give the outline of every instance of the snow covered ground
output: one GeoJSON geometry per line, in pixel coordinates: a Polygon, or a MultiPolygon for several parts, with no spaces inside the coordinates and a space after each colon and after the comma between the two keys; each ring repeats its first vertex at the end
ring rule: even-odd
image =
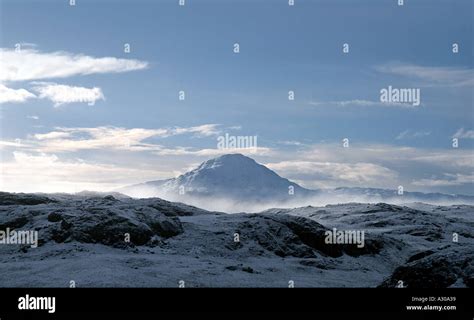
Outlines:
{"type": "Polygon", "coordinates": [[[466,205],[438,206],[415,203],[400,206],[385,204],[363,204],[357,203],[288,209],[272,209],[259,213],[228,214],[208,211],[182,204],[169,202],[157,198],[133,199],[116,194],[107,196],[94,194],[66,195],[36,195],[0,193],[0,230],[38,230],[39,244],[36,249],[27,244],[0,244],[0,287],[69,287],[72,280],[77,287],[210,287],[287,287],[292,284],[296,287],[368,287],[404,285],[410,287],[474,287],[474,207],[466,205]],[[325,232],[332,229],[365,231],[365,246],[360,248],[353,244],[325,244],[325,232]]]}

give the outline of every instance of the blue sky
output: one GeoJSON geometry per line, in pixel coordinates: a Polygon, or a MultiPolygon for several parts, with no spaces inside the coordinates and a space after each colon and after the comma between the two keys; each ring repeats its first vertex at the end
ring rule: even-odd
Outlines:
{"type": "Polygon", "coordinates": [[[79,189],[108,189],[139,181],[171,177],[222,152],[216,150],[216,137],[223,134],[258,136],[259,150],[236,150],[250,155],[279,173],[308,187],[367,186],[393,188],[402,184],[409,190],[473,194],[473,102],[472,1],[406,1],[399,7],[396,0],[348,1],[296,0],[293,7],[286,1],[236,1],[186,0],[186,6],[179,6],[177,1],[99,1],[77,0],[74,7],[65,0],[52,1],[0,0],[2,61],[5,76],[0,78],[1,128],[4,191],[73,191],[79,189]],[[421,106],[389,105],[380,102],[380,89],[389,87],[420,89],[421,106]],[[33,183],[25,177],[27,171],[45,168],[58,169],[38,176],[33,183]],[[349,138],[350,148],[342,149],[342,138],[349,138]],[[452,137],[459,138],[459,148],[452,148],[452,137]],[[240,53],[233,53],[233,43],[240,43],[240,53]],[[288,101],[289,90],[295,91],[295,101],[288,101]],[[452,43],[459,44],[459,53],[452,53],[452,43]],[[178,99],[179,90],[185,90],[185,101],[178,99]],[[124,43],[130,43],[131,53],[124,53],[124,43]],[[349,53],[342,53],[343,43],[349,44],[349,53]],[[26,69],[18,73],[15,63],[23,65],[26,69]],[[21,44],[20,52],[14,51],[16,44],[21,44]]]}

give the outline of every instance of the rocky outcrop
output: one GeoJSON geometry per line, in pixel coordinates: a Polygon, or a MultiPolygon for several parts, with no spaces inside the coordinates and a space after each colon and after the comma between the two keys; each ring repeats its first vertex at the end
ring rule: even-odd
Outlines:
{"type": "Polygon", "coordinates": [[[315,221],[307,218],[282,214],[256,214],[246,215],[247,221],[241,223],[238,227],[243,236],[254,240],[263,248],[281,257],[291,256],[296,257],[313,257],[318,254],[333,257],[341,257],[344,253],[354,257],[366,254],[376,254],[383,248],[383,244],[382,240],[378,238],[366,239],[365,244],[362,248],[358,248],[356,244],[327,244],[325,241],[327,228],[315,221]]]}
{"type": "Polygon", "coordinates": [[[382,283],[379,287],[396,287],[401,284],[405,287],[430,288],[446,288],[460,282],[469,287],[473,287],[474,271],[474,248],[471,246],[461,246],[454,245],[439,249],[435,253],[431,250],[417,254],[409,258],[407,263],[396,268],[391,276],[382,283]]]}
{"type": "Polygon", "coordinates": [[[122,201],[110,196],[89,198],[70,202],[60,202],[54,203],[42,197],[37,198],[33,195],[24,195],[20,197],[5,197],[25,204],[24,198],[28,203],[41,202],[34,204],[34,215],[29,208],[21,211],[21,207],[17,207],[13,210],[3,212],[0,216],[0,230],[8,228],[13,229],[24,228],[33,229],[39,231],[41,245],[51,240],[59,243],[75,241],[86,243],[97,243],[117,247],[125,247],[129,245],[146,245],[153,237],[170,238],[183,232],[183,228],[177,216],[172,216],[172,205],[165,206],[166,214],[156,208],[127,201],[122,201]]]}
{"type": "Polygon", "coordinates": [[[55,200],[49,198],[44,196],[33,194],[26,194],[20,193],[16,194],[14,193],[0,192],[0,206],[11,205],[35,205],[48,203],[55,202],[55,200]]]}

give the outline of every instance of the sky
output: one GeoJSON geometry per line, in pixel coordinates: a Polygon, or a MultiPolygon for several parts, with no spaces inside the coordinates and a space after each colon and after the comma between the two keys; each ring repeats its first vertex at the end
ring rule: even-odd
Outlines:
{"type": "Polygon", "coordinates": [[[376,187],[394,189],[401,185],[408,191],[439,192],[474,195],[473,28],[473,2],[469,0],[405,0],[402,6],[395,0],[296,0],[292,6],[285,0],[186,0],[182,7],[177,0],[150,1],[142,0],[76,0],[72,6],[69,0],[0,0],[0,146],[1,168],[0,190],[16,192],[77,192],[83,190],[112,190],[129,184],[174,177],[191,169],[201,162],[225,153],[238,152],[248,155],[285,177],[309,188],[329,188],[341,186],[376,187]],[[259,138],[257,148],[217,149],[217,139],[224,135],[259,138]],[[381,90],[389,87],[419,91],[419,105],[412,101],[381,101],[381,90]],[[289,100],[289,90],[295,95],[289,100]]]}

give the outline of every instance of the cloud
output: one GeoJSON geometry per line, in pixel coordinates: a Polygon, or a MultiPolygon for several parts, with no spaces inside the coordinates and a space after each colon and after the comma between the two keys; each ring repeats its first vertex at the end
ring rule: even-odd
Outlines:
{"type": "Polygon", "coordinates": [[[186,156],[209,157],[214,157],[226,154],[238,153],[250,156],[265,155],[270,155],[273,149],[264,147],[246,148],[227,148],[221,149],[215,148],[207,148],[201,149],[195,148],[181,147],[169,148],[161,147],[154,151],[153,150],[153,154],[164,156],[186,156]]]}
{"type": "Polygon", "coordinates": [[[84,75],[125,72],[144,69],[148,67],[148,62],[131,59],[121,59],[113,57],[104,57],[100,58],[79,54],[75,54],[61,51],[57,52],[46,53],[33,49],[27,49],[17,50],[5,48],[0,48],[0,82],[28,81],[57,78],[65,78],[80,75],[84,75]]]}
{"type": "Polygon", "coordinates": [[[0,149],[7,148],[21,148],[26,147],[26,145],[22,143],[20,139],[17,139],[13,141],[1,141],[0,139],[0,149]]]}
{"type": "Polygon", "coordinates": [[[27,118],[30,119],[35,120],[39,120],[39,117],[35,115],[28,115],[27,118]]]}
{"type": "Polygon", "coordinates": [[[28,100],[37,97],[32,93],[24,89],[15,89],[9,88],[4,85],[0,84],[0,103],[22,103],[28,100]]]}
{"type": "Polygon", "coordinates": [[[428,136],[432,133],[428,131],[416,131],[406,130],[402,132],[394,139],[399,140],[413,138],[418,138],[428,136]]]}
{"type": "Polygon", "coordinates": [[[57,83],[36,82],[33,90],[38,93],[38,98],[45,98],[51,100],[54,104],[55,107],[65,104],[79,102],[84,102],[91,106],[95,104],[96,101],[101,100],[105,100],[104,96],[101,89],[97,87],[91,88],[80,87],[56,84],[57,83]]]}
{"type": "Polygon", "coordinates": [[[461,138],[470,139],[474,139],[474,130],[465,130],[464,128],[460,128],[453,136],[453,138],[461,138]]]}
{"type": "Polygon", "coordinates": [[[169,135],[168,129],[151,129],[135,128],[129,129],[117,127],[103,126],[104,127],[82,128],[66,128],[58,127],[53,131],[41,134],[36,134],[32,137],[37,146],[37,151],[46,152],[71,152],[81,150],[108,149],[123,150],[134,150],[136,151],[152,149],[157,147],[156,145],[144,143],[143,140],[151,137],[158,136],[164,137],[169,135]]]}
{"type": "Polygon", "coordinates": [[[285,140],[283,141],[278,141],[278,144],[289,146],[294,146],[299,147],[307,145],[303,143],[298,141],[290,140],[285,140]]]}
{"type": "Polygon", "coordinates": [[[388,63],[383,65],[377,66],[374,68],[379,72],[401,76],[414,78],[425,81],[429,84],[433,85],[448,86],[474,86],[474,69],[463,67],[437,67],[421,66],[412,64],[394,63],[388,63]]]}
{"type": "Polygon", "coordinates": [[[264,147],[252,148],[217,148],[217,140],[213,140],[216,144],[216,148],[199,148],[178,146],[172,147],[167,147],[157,142],[156,139],[163,139],[180,135],[191,135],[195,137],[209,137],[218,135],[222,130],[219,124],[205,124],[197,126],[149,129],[141,128],[125,128],[109,126],[93,127],[89,128],[57,127],[52,131],[30,135],[23,144],[15,144],[11,141],[0,141],[0,147],[3,142],[3,148],[12,147],[39,153],[52,153],[79,152],[85,150],[97,150],[103,153],[118,151],[151,152],[151,155],[168,156],[212,157],[230,153],[242,153],[251,156],[271,154],[272,149],[264,147]],[[146,139],[154,138],[153,142],[146,139]]]}
{"type": "Polygon", "coordinates": [[[79,159],[60,159],[56,154],[36,154],[20,152],[13,152],[13,160],[2,162],[2,173],[0,181],[0,190],[8,190],[14,192],[78,192],[84,190],[95,190],[102,191],[114,189],[128,184],[132,184],[164,177],[169,174],[155,169],[146,169],[136,165],[124,166],[120,166],[101,163],[89,162],[79,159]]]}
{"type": "MultiPolygon", "coordinates": [[[[66,128],[58,127],[53,130],[32,135],[23,140],[6,141],[0,142],[0,148],[4,154],[9,150],[32,155],[46,155],[88,157],[87,159],[113,159],[114,163],[125,168],[133,168],[153,164],[153,169],[168,173],[164,178],[169,178],[177,172],[182,172],[192,163],[199,163],[204,160],[228,153],[243,153],[270,167],[282,176],[309,188],[321,188],[347,186],[393,188],[402,184],[407,191],[433,191],[450,192],[448,188],[464,180],[463,188],[468,188],[470,182],[461,176],[471,176],[474,169],[474,160],[472,150],[447,148],[441,149],[419,148],[377,144],[363,144],[351,143],[350,148],[343,148],[341,143],[323,143],[298,146],[298,152],[288,152],[287,148],[277,149],[263,147],[244,149],[224,149],[181,146],[166,147],[160,140],[177,135],[186,135],[195,136],[197,132],[209,133],[225,129],[214,125],[201,125],[203,126],[148,129],[142,128],[124,128],[107,126],[91,128],[66,128]],[[436,176],[441,172],[446,173],[440,178],[436,176]],[[454,183],[455,175],[461,175],[454,183]],[[95,152],[83,152],[91,149],[95,152]]],[[[28,177],[21,174],[19,167],[17,172],[17,184],[31,185],[28,177]]],[[[109,186],[108,178],[104,175],[103,191],[109,186]]],[[[61,161],[51,162],[52,170],[61,161]]],[[[66,170],[62,165],[58,165],[58,170],[66,170]]],[[[121,174],[114,171],[105,171],[111,174],[121,174]]],[[[28,167],[28,161],[23,161],[24,166],[28,167]]],[[[159,177],[151,177],[147,180],[155,180],[159,177]]],[[[213,139],[205,138],[208,142],[213,139]]]]}
{"type": "MultiPolygon", "coordinates": [[[[403,146],[397,146],[385,144],[358,144],[352,143],[349,148],[343,148],[341,143],[322,143],[318,144],[314,144],[299,152],[299,159],[323,162],[339,162],[341,158],[351,163],[364,162],[390,163],[393,165],[409,162],[416,162],[424,165],[429,164],[434,165],[456,167],[474,167],[474,161],[471,150],[453,149],[455,148],[439,149],[419,148],[403,146]]],[[[292,158],[294,154],[288,156],[292,158]]]]}
{"type": "Polygon", "coordinates": [[[329,101],[323,102],[313,101],[309,102],[309,104],[317,107],[322,106],[349,107],[347,106],[366,107],[395,107],[410,108],[414,108],[414,105],[411,103],[387,102],[378,101],[364,100],[355,99],[353,100],[329,101]]]}
{"type": "Polygon", "coordinates": [[[221,131],[217,129],[218,125],[216,124],[207,124],[203,125],[185,128],[176,127],[170,130],[170,135],[177,135],[182,134],[193,133],[197,136],[201,137],[205,137],[217,135],[221,133],[221,131]]]}
{"type": "Polygon", "coordinates": [[[281,175],[299,181],[306,181],[305,185],[312,188],[331,187],[354,185],[364,186],[371,185],[386,186],[391,180],[394,185],[398,175],[397,172],[377,164],[369,163],[352,163],[330,162],[304,161],[284,161],[275,163],[268,163],[267,166],[281,175]]]}
{"type": "Polygon", "coordinates": [[[463,174],[444,174],[444,178],[421,179],[413,181],[412,184],[417,186],[432,187],[436,187],[457,186],[467,184],[472,184],[474,181],[474,174],[467,175],[463,174]]]}
{"type": "Polygon", "coordinates": [[[441,167],[452,168],[456,168],[459,170],[469,168],[474,168],[474,158],[472,155],[472,150],[454,150],[448,150],[444,152],[432,150],[427,150],[425,155],[420,151],[418,155],[414,154],[410,159],[410,161],[413,161],[426,164],[427,165],[435,165],[441,167]]]}
{"type": "Polygon", "coordinates": [[[150,129],[140,128],[126,128],[110,126],[105,126],[85,128],[63,127],[57,127],[52,131],[44,133],[38,133],[30,136],[28,142],[35,147],[35,151],[48,153],[53,152],[73,152],[81,150],[117,150],[140,151],[155,151],[160,154],[188,154],[197,152],[189,149],[180,147],[168,149],[159,144],[147,142],[145,140],[153,137],[158,138],[167,138],[173,136],[191,134],[196,137],[207,137],[216,135],[220,132],[218,124],[206,124],[198,126],[150,129]]]}
{"type": "Polygon", "coordinates": [[[28,42],[20,42],[15,44],[15,49],[18,50],[23,50],[27,48],[31,48],[30,49],[38,47],[37,46],[37,44],[28,42]]]}
{"type": "Polygon", "coordinates": [[[474,170],[474,159],[472,155],[472,150],[455,149],[451,148],[441,149],[419,148],[381,144],[360,144],[352,143],[349,148],[343,148],[341,143],[318,143],[299,149],[297,153],[274,149],[270,157],[263,156],[260,162],[269,164],[281,175],[302,185],[309,188],[316,188],[346,186],[348,187],[355,186],[393,188],[399,185],[403,185],[407,191],[440,191],[441,186],[437,187],[424,187],[412,184],[413,181],[441,172],[449,174],[458,174],[467,175],[474,170]],[[304,174],[307,170],[310,174],[304,174]]]}
{"type": "Polygon", "coordinates": [[[35,139],[40,140],[50,140],[56,139],[67,138],[71,136],[71,133],[69,132],[64,132],[55,131],[51,132],[43,134],[35,134],[34,137],[35,139]]]}
{"type": "Polygon", "coordinates": [[[148,62],[132,59],[121,59],[113,57],[104,57],[98,58],[81,54],[77,54],[61,51],[47,53],[36,50],[36,44],[20,43],[18,49],[0,48],[0,103],[22,103],[34,98],[45,98],[51,100],[55,107],[68,103],[83,102],[94,105],[96,101],[105,99],[102,90],[97,87],[89,88],[42,82],[33,82],[33,90],[39,95],[37,96],[26,89],[13,89],[6,87],[3,83],[41,80],[57,78],[63,78],[84,75],[126,72],[145,69],[148,67],[148,62]]]}

